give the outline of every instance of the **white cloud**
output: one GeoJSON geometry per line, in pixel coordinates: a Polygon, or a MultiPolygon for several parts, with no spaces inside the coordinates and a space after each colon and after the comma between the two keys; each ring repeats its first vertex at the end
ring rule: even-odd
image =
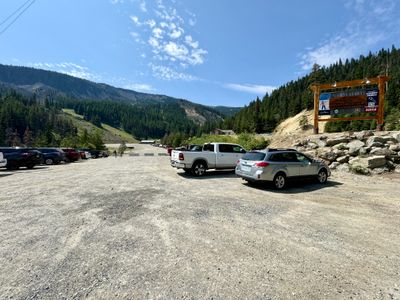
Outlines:
{"type": "Polygon", "coordinates": [[[124,2],[124,0],[111,0],[109,1],[113,4],[123,4],[124,2]]]}
{"type": "Polygon", "coordinates": [[[369,51],[375,47],[381,47],[382,43],[389,37],[399,33],[400,22],[399,15],[400,10],[397,0],[345,0],[345,6],[354,16],[343,31],[322,42],[319,46],[306,49],[303,53],[299,55],[301,59],[300,64],[303,70],[307,71],[311,69],[314,63],[324,66],[328,66],[336,62],[340,59],[344,60],[348,58],[356,57],[369,51]]]}
{"type": "Polygon", "coordinates": [[[138,83],[130,83],[132,84],[127,84],[123,86],[123,88],[132,90],[136,91],[147,92],[152,92],[156,90],[152,87],[152,86],[148,84],[138,83]]]}
{"type": "Polygon", "coordinates": [[[164,32],[162,29],[155,27],[152,32],[153,32],[153,36],[158,39],[162,39],[163,35],[163,31],[164,32]]]}
{"type": "Polygon", "coordinates": [[[182,72],[178,72],[173,69],[169,67],[165,66],[150,64],[150,66],[153,72],[153,75],[158,78],[165,80],[180,80],[189,81],[200,80],[196,77],[182,72]]]}
{"type": "Polygon", "coordinates": [[[272,86],[264,85],[244,84],[240,84],[230,83],[223,85],[227,88],[238,91],[254,94],[261,96],[263,96],[267,93],[271,93],[272,91],[276,89],[276,87],[272,86]]]}
{"type": "Polygon", "coordinates": [[[136,16],[130,16],[130,18],[137,26],[141,26],[143,24],[138,20],[140,19],[136,16]]]}
{"type": "Polygon", "coordinates": [[[186,11],[186,17],[190,17],[189,21],[184,19],[180,14],[178,10],[178,2],[174,0],[156,0],[156,5],[155,10],[147,9],[147,17],[132,15],[129,17],[137,27],[139,34],[131,34],[132,38],[139,44],[143,44],[143,40],[147,40],[139,51],[149,54],[145,57],[155,65],[159,66],[164,65],[165,69],[161,73],[165,75],[160,78],[175,79],[181,79],[186,80],[189,78],[186,73],[181,72],[183,69],[186,72],[192,67],[203,64],[208,53],[207,50],[201,48],[199,42],[191,35],[186,33],[188,30],[187,26],[195,26],[196,17],[193,13],[186,11]],[[144,45],[148,46],[145,49],[144,45]]]}
{"type": "Polygon", "coordinates": [[[156,24],[155,20],[151,19],[150,19],[145,22],[150,28],[152,28],[156,26],[156,24]]]}
{"type": "Polygon", "coordinates": [[[183,29],[181,29],[175,30],[175,29],[168,35],[172,38],[175,39],[179,38],[182,34],[183,33],[183,29]]]}
{"type": "Polygon", "coordinates": [[[198,42],[193,40],[192,36],[188,35],[190,36],[185,36],[185,43],[193,48],[198,48],[199,44],[198,42]]]}
{"type": "Polygon", "coordinates": [[[84,79],[98,82],[102,80],[102,78],[100,75],[92,73],[87,67],[82,66],[75,63],[68,62],[54,63],[46,63],[38,62],[36,63],[28,63],[27,65],[31,67],[53,71],[84,79]]]}
{"type": "Polygon", "coordinates": [[[145,1],[142,1],[139,6],[141,10],[141,11],[146,12],[147,12],[146,3],[145,1]]]}

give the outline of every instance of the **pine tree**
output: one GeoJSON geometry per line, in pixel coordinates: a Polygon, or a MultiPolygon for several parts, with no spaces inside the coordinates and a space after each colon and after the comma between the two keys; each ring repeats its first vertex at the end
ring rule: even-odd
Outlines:
{"type": "Polygon", "coordinates": [[[32,147],[34,143],[33,134],[33,132],[28,128],[30,127],[26,127],[23,138],[23,142],[26,147],[32,147]]]}

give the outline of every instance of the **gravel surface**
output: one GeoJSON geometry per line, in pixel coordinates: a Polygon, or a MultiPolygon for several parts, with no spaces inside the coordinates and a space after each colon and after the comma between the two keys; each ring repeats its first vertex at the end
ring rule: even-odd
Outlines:
{"type": "Polygon", "coordinates": [[[292,185],[284,192],[273,191],[270,186],[249,186],[231,172],[211,171],[203,178],[193,178],[169,166],[169,157],[143,156],[145,152],[166,151],[148,146],[138,145],[135,150],[141,156],[112,157],[69,164],[12,172],[0,171],[0,299],[81,299],[152,299],[157,298],[210,299],[245,298],[342,299],[400,299],[400,176],[365,177],[335,172],[326,186],[310,183],[292,185]]]}

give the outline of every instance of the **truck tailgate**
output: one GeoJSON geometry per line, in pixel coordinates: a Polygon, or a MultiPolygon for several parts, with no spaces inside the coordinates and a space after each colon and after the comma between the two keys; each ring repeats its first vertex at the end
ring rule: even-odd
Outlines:
{"type": "Polygon", "coordinates": [[[179,154],[181,151],[176,150],[172,150],[171,155],[171,160],[175,161],[179,161],[179,154]]]}

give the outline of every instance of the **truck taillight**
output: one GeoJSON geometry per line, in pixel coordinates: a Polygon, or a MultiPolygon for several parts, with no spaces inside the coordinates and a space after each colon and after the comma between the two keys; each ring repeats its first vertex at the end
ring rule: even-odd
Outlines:
{"type": "Polygon", "coordinates": [[[264,162],[259,162],[254,165],[257,167],[267,167],[269,164],[270,163],[264,162]]]}
{"type": "Polygon", "coordinates": [[[179,153],[179,160],[184,160],[184,154],[183,153],[179,153]]]}

